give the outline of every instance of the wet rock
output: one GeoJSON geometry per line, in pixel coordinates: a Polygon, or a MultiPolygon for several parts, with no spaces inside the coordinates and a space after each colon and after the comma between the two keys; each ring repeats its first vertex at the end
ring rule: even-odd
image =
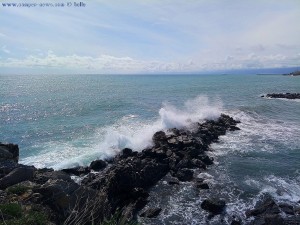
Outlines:
{"type": "Polygon", "coordinates": [[[39,184],[43,184],[47,182],[47,181],[51,179],[52,180],[57,180],[72,181],[70,175],[62,171],[54,171],[51,169],[43,169],[41,170],[37,170],[37,171],[34,177],[33,181],[39,184]]]}
{"type": "Polygon", "coordinates": [[[122,156],[126,157],[131,156],[133,152],[132,149],[128,148],[124,148],[122,151],[122,156]]]}
{"type": "Polygon", "coordinates": [[[174,177],[170,177],[165,180],[167,181],[169,185],[179,185],[180,184],[178,179],[174,177]]]}
{"type": "Polygon", "coordinates": [[[273,199],[269,198],[268,198],[263,201],[263,202],[256,205],[254,209],[246,211],[246,216],[248,217],[253,216],[257,216],[263,214],[279,214],[280,212],[280,210],[278,206],[273,199]]]}
{"type": "Polygon", "coordinates": [[[35,168],[32,166],[21,166],[17,168],[16,168],[13,170],[11,172],[1,179],[0,180],[0,188],[3,189],[4,189],[15,184],[17,184],[23,181],[30,180],[32,180],[34,176],[35,172],[35,168]]]}
{"type": "Polygon", "coordinates": [[[201,208],[210,212],[213,214],[218,214],[222,213],[222,212],[224,209],[226,205],[225,201],[224,200],[216,199],[208,199],[204,200],[201,204],[201,208]]]}
{"type": "Polygon", "coordinates": [[[241,222],[237,220],[233,220],[230,224],[231,225],[242,225],[242,223],[241,222]]]}
{"type": "Polygon", "coordinates": [[[152,140],[155,146],[159,146],[162,145],[167,144],[167,138],[165,132],[161,131],[156,132],[153,136],[152,139],[152,140]]]}
{"type": "Polygon", "coordinates": [[[92,162],[91,163],[89,167],[90,169],[95,171],[99,171],[103,169],[107,166],[107,163],[103,160],[100,159],[96,160],[92,162]]]}
{"type": "Polygon", "coordinates": [[[139,215],[142,217],[153,218],[158,216],[162,209],[160,208],[150,208],[146,210],[141,214],[139,215]]]}
{"type": "Polygon", "coordinates": [[[279,98],[294,99],[300,99],[300,93],[274,93],[270,94],[267,94],[266,97],[269,98],[279,98]]]}
{"type": "Polygon", "coordinates": [[[5,161],[10,160],[17,163],[19,158],[19,149],[18,145],[12,144],[5,144],[0,142],[0,161],[5,161]]]}
{"type": "Polygon", "coordinates": [[[213,158],[206,155],[203,155],[198,158],[205,164],[208,165],[212,165],[213,163],[213,158]]]}
{"type": "Polygon", "coordinates": [[[202,181],[203,182],[200,181],[196,181],[196,184],[195,184],[197,188],[202,189],[209,189],[209,185],[206,183],[202,181]]]}
{"type": "Polygon", "coordinates": [[[86,167],[76,167],[72,168],[62,169],[62,171],[68,174],[72,174],[78,176],[85,175],[89,173],[90,172],[90,168],[86,167]]]}
{"type": "Polygon", "coordinates": [[[178,178],[178,180],[185,182],[187,181],[191,181],[193,178],[193,171],[185,168],[181,169],[180,169],[172,174],[174,176],[178,178]]]}
{"type": "Polygon", "coordinates": [[[294,207],[290,205],[286,204],[279,204],[280,209],[286,214],[290,215],[294,215],[295,214],[294,209],[294,207]]]}

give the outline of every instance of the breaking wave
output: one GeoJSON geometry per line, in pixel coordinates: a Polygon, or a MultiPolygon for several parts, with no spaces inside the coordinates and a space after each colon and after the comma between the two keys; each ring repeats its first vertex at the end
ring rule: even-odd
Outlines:
{"type": "Polygon", "coordinates": [[[130,114],[119,119],[115,124],[105,127],[101,127],[95,130],[94,134],[90,137],[83,137],[79,139],[63,142],[51,142],[39,144],[35,148],[41,148],[42,150],[38,155],[28,157],[21,159],[21,163],[33,165],[37,167],[52,167],[56,169],[60,169],[70,167],[87,165],[93,160],[100,158],[102,159],[112,157],[118,153],[122,149],[127,147],[138,151],[143,149],[152,145],[152,137],[154,133],[160,130],[166,130],[170,128],[181,128],[189,125],[194,122],[209,119],[214,119],[220,116],[222,109],[222,105],[221,100],[211,101],[205,96],[199,96],[185,102],[181,108],[174,106],[167,102],[163,103],[159,111],[156,119],[150,120],[141,120],[139,115],[130,114]]]}

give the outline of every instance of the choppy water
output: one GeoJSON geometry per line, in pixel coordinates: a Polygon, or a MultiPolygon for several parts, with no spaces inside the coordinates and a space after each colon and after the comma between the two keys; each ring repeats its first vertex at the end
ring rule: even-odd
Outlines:
{"type": "MultiPolygon", "coordinates": [[[[206,176],[212,189],[200,192],[189,184],[171,187],[161,181],[151,192],[154,204],[162,206],[163,211],[157,219],[143,221],[149,224],[199,224],[199,221],[205,221],[207,214],[201,210],[200,204],[204,197],[217,194],[228,202],[225,216],[221,215],[226,223],[233,214],[243,218],[243,211],[255,204],[259,196],[268,193],[279,200],[296,204],[300,199],[300,100],[269,99],[261,98],[262,94],[277,92],[300,92],[300,77],[292,77],[276,75],[261,76],[257,75],[203,75],[199,76],[185,75],[168,76],[152,75],[134,76],[136,75],[112,76],[80,75],[58,76],[45,75],[37,76],[10,76],[0,75],[0,141],[17,143],[20,147],[20,163],[32,164],[38,167],[52,167],[56,169],[78,165],[86,165],[96,158],[105,158],[115,154],[124,147],[130,147],[136,150],[140,150],[151,144],[151,138],[154,132],[174,126],[179,127],[198,120],[217,117],[222,111],[243,122],[239,125],[241,131],[232,132],[221,138],[219,143],[213,144],[215,164],[208,169],[207,173],[198,176],[206,176]],[[159,192],[164,193],[164,198],[155,198],[159,192]]],[[[208,222],[217,225],[217,217],[208,222]]]]}

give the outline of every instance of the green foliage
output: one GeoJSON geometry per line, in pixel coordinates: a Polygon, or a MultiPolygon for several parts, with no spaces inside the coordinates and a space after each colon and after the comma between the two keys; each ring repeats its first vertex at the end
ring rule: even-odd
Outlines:
{"type": "Polygon", "coordinates": [[[46,223],[48,219],[47,215],[43,214],[45,213],[34,211],[30,211],[29,214],[22,218],[21,223],[21,224],[28,225],[34,224],[35,225],[42,225],[46,224],[46,223]]]}
{"type": "Polygon", "coordinates": [[[4,204],[0,205],[0,210],[1,208],[2,215],[0,218],[0,225],[44,225],[47,223],[48,219],[47,215],[42,212],[35,211],[31,210],[27,213],[22,212],[22,209],[20,205],[16,203],[7,203],[9,204],[4,204]]]}
{"type": "Polygon", "coordinates": [[[20,218],[22,215],[22,209],[20,205],[16,203],[8,203],[6,204],[0,204],[0,211],[1,209],[0,213],[4,216],[8,216],[16,218],[20,218]]]}
{"type": "Polygon", "coordinates": [[[8,188],[7,187],[7,192],[13,194],[21,195],[25,193],[25,192],[30,188],[22,185],[14,185],[16,186],[12,186],[8,188]]]}

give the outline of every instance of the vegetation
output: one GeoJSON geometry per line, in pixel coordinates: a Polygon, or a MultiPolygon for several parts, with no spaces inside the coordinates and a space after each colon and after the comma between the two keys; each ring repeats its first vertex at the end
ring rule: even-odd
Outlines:
{"type": "Polygon", "coordinates": [[[20,218],[22,215],[22,209],[20,205],[16,203],[7,203],[5,204],[0,204],[0,211],[2,215],[2,217],[16,218],[20,218]]]}
{"type": "Polygon", "coordinates": [[[1,220],[0,221],[0,225],[44,225],[47,223],[48,219],[47,215],[45,213],[37,211],[31,210],[27,212],[23,211],[21,206],[17,203],[7,203],[5,204],[0,204],[0,216],[1,220]]]}
{"type": "Polygon", "coordinates": [[[12,186],[8,188],[7,187],[7,192],[12,194],[21,195],[25,193],[25,192],[29,190],[29,187],[28,187],[21,185],[14,185],[16,186],[12,186]]]}

